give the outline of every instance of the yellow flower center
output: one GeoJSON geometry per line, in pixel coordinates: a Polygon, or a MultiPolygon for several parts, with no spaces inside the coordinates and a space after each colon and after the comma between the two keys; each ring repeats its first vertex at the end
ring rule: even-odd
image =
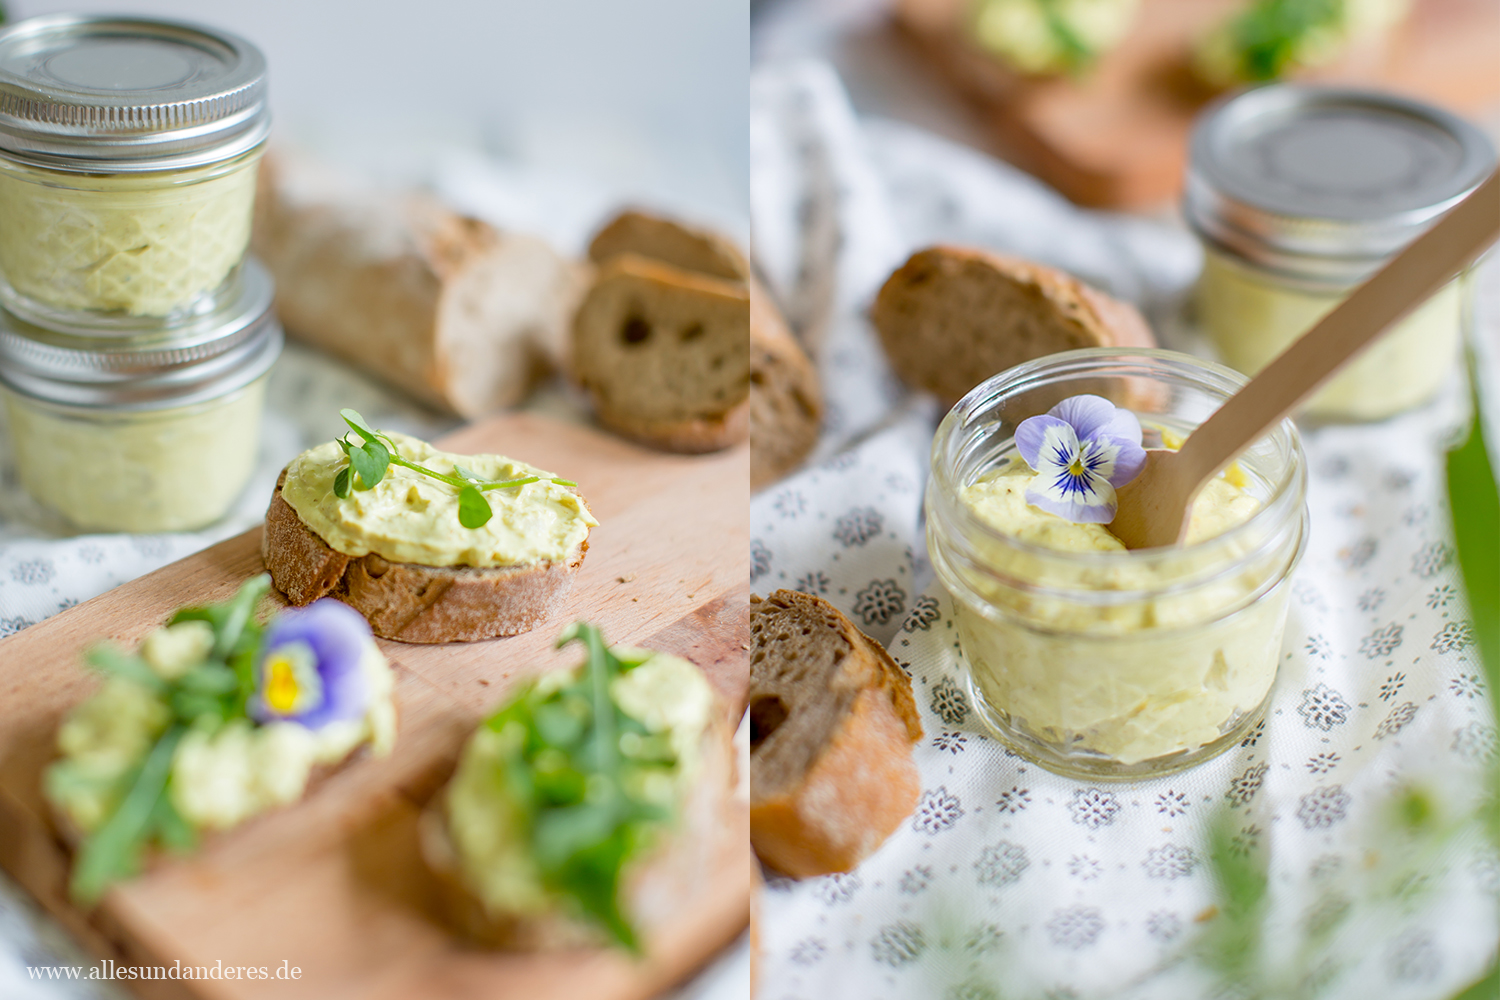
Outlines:
{"type": "Polygon", "coordinates": [[[278,654],[274,654],[267,659],[266,667],[268,674],[263,695],[266,703],[275,713],[283,715],[290,714],[296,706],[300,690],[295,668],[288,657],[278,654]]]}

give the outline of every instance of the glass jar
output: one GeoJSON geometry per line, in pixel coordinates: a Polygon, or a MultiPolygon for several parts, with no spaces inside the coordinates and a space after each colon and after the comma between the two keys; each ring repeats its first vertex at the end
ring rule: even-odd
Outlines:
{"type": "Polygon", "coordinates": [[[231,34],[177,23],[105,16],[51,15],[22,21],[0,31],[0,219],[0,304],[33,324],[88,325],[98,329],[142,330],[190,322],[235,297],[238,270],[249,243],[258,164],[269,127],[264,59],[252,44],[231,34]]]}
{"type": "MultiPolygon", "coordinates": [[[[1205,246],[1205,261],[1197,292],[1199,320],[1227,364],[1250,375],[1259,371],[1390,258],[1466,195],[1495,168],[1495,150],[1480,131],[1455,116],[1420,103],[1381,93],[1280,84],[1244,92],[1211,108],[1193,129],[1183,211],[1205,246]]],[[[1305,409],[1313,417],[1336,420],[1379,420],[1428,401],[1443,386],[1458,356],[1470,283],[1463,274],[1386,333],[1313,397],[1305,409]]]]}
{"type": "Polygon", "coordinates": [[[198,529],[222,517],[244,488],[255,466],[267,374],[281,350],[283,336],[272,311],[272,282],[263,268],[248,258],[235,298],[191,324],[168,331],[130,335],[44,329],[0,312],[0,377],[19,480],[36,499],[84,530],[143,532],[198,529]]]}
{"type": "Polygon", "coordinates": [[[1261,717],[1278,668],[1291,574],[1306,547],[1305,461],[1295,427],[1285,420],[1238,461],[1234,481],[1261,505],[1247,520],[1217,536],[1185,546],[1121,552],[1063,552],[1022,541],[984,522],[961,497],[961,490],[1019,458],[1013,439],[1017,425],[1073,394],[1100,394],[1137,413],[1151,447],[1153,435],[1184,437],[1247,381],[1227,368],[1170,351],[1102,348],[1062,353],[1010,369],[977,386],[943,419],[934,439],[926,504],[928,550],[938,578],[950,594],[973,703],[994,734],[1019,754],[1059,773],[1097,779],[1146,777],[1190,766],[1229,748],[1261,717]]]}

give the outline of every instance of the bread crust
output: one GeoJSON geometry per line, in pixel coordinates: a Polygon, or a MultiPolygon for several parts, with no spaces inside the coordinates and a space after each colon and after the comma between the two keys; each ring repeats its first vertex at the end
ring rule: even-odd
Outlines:
{"type": "Polygon", "coordinates": [[[283,470],[268,508],[262,542],[262,557],[275,585],[293,605],[302,606],[327,595],[352,606],[368,620],[375,635],[409,643],[463,642],[513,635],[528,631],[559,612],[569,593],[588,546],[586,538],[565,563],[546,561],[517,568],[436,567],[392,562],[374,553],[355,558],[335,551],[304,522],[280,494],[287,473],[283,470]]]}
{"type": "Polygon", "coordinates": [[[975,248],[940,245],[918,251],[891,275],[879,293],[870,314],[884,348],[898,374],[910,384],[936,394],[950,405],[983,380],[1018,364],[1055,353],[1086,347],[1155,347],[1155,341],[1148,324],[1133,306],[1108,296],[1059,269],[975,248]],[[962,329],[940,329],[936,313],[976,289],[981,297],[1008,298],[1017,309],[1004,315],[965,316],[962,329]]]}
{"type": "MultiPolygon", "coordinates": [[[[882,646],[862,633],[828,602],[813,596],[780,589],[765,600],[752,595],[752,619],[780,608],[800,608],[838,625],[839,634],[850,646],[828,691],[817,696],[835,697],[834,687],[854,692],[852,701],[836,723],[830,739],[816,751],[799,781],[777,790],[756,779],[757,751],[783,731],[780,726],[752,750],[751,837],[756,852],[767,865],[798,878],[850,870],[877,848],[914,808],[920,793],[920,778],[910,750],[923,735],[909,679],[882,646]]],[[[758,698],[775,697],[764,658],[753,656],[750,701],[753,720],[758,698]]],[[[764,651],[765,633],[752,626],[758,653],[764,651]]]]}
{"type": "Polygon", "coordinates": [[[655,259],[674,266],[724,279],[745,281],[749,270],[744,257],[731,240],[713,231],[687,225],[675,220],[633,209],[622,212],[595,235],[588,250],[589,258],[599,265],[622,253],[630,253],[655,259]]]}
{"type": "Polygon", "coordinates": [[[753,277],[750,283],[751,384],[750,389],[751,487],[754,492],[776,481],[797,467],[816,446],[822,418],[822,395],[815,367],[785,325],[766,289],[753,277]]]}
{"type": "Polygon", "coordinates": [[[276,311],[287,331],[436,407],[471,418],[520,402],[541,377],[551,371],[565,352],[568,321],[584,289],[589,266],[567,261],[536,237],[500,232],[479,220],[456,214],[428,195],[360,191],[357,182],[280,153],[265,158],[260,168],[253,249],[276,278],[276,311]]]}

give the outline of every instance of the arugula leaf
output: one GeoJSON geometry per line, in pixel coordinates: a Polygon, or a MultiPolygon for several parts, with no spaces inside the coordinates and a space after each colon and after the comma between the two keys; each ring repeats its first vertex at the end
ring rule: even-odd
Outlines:
{"type": "Polygon", "coordinates": [[[173,753],[185,729],[180,725],[173,725],[159,740],[139,767],[129,792],[106,821],[83,842],[75,864],[71,884],[71,892],[75,899],[86,905],[95,904],[112,882],[134,875],[139,870],[142,850],[149,836],[158,801],[166,791],[173,753]]]}
{"type": "Polygon", "coordinates": [[[335,495],[341,499],[347,499],[351,494],[350,482],[351,478],[351,467],[345,467],[337,474],[334,484],[334,489],[335,495]]]}
{"type": "Polygon", "coordinates": [[[479,489],[466,483],[459,491],[459,521],[462,526],[472,529],[481,527],[491,519],[493,512],[489,504],[479,489]]]}

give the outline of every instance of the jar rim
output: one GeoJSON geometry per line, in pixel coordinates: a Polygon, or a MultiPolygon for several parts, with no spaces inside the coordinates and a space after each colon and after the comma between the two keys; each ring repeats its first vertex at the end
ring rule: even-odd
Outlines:
{"type": "Polygon", "coordinates": [[[232,159],[262,143],[270,130],[265,58],[257,46],[233,32],[185,21],[112,15],[63,13],[32,17],[0,28],[0,154],[27,163],[66,172],[127,172],[184,169],[232,159]]]}
{"type": "MultiPolygon", "coordinates": [[[[1190,372],[1201,388],[1213,387],[1225,399],[1249,381],[1245,375],[1222,365],[1179,352],[1156,348],[1127,348],[1097,347],[1058,353],[1016,366],[990,377],[968,392],[942,420],[932,442],[928,496],[929,519],[935,493],[943,499],[944,513],[958,515],[964,529],[1033,557],[1062,565],[1086,568],[1120,566],[1122,559],[1180,559],[1186,562],[1219,549],[1229,549],[1264,531],[1267,524],[1294,515],[1303,508],[1306,484],[1306,463],[1298,431],[1289,417],[1261,440],[1270,440],[1287,454],[1281,474],[1275,482],[1266,481],[1271,492],[1259,509],[1246,520],[1217,535],[1187,545],[1154,547],[1121,553],[1116,551],[1062,551],[1021,539],[989,525],[958,499],[959,490],[970,483],[958,483],[948,461],[951,439],[982,409],[992,405],[1003,395],[1046,384],[1037,377],[1065,373],[1080,377],[1097,376],[1105,365],[1139,363],[1142,369],[1128,377],[1146,378],[1148,366],[1165,366],[1187,376],[1190,372]]],[[[1138,591],[1108,591],[1123,601],[1138,598],[1138,591]]],[[[1276,537],[1272,531],[1259,546],[1251,546],[1244,558],[1253,558],[1254,552],[1276,537]]],[[[1196,586],[1205,581],[1197,579],[1189,585],[1196,586]]]]}

